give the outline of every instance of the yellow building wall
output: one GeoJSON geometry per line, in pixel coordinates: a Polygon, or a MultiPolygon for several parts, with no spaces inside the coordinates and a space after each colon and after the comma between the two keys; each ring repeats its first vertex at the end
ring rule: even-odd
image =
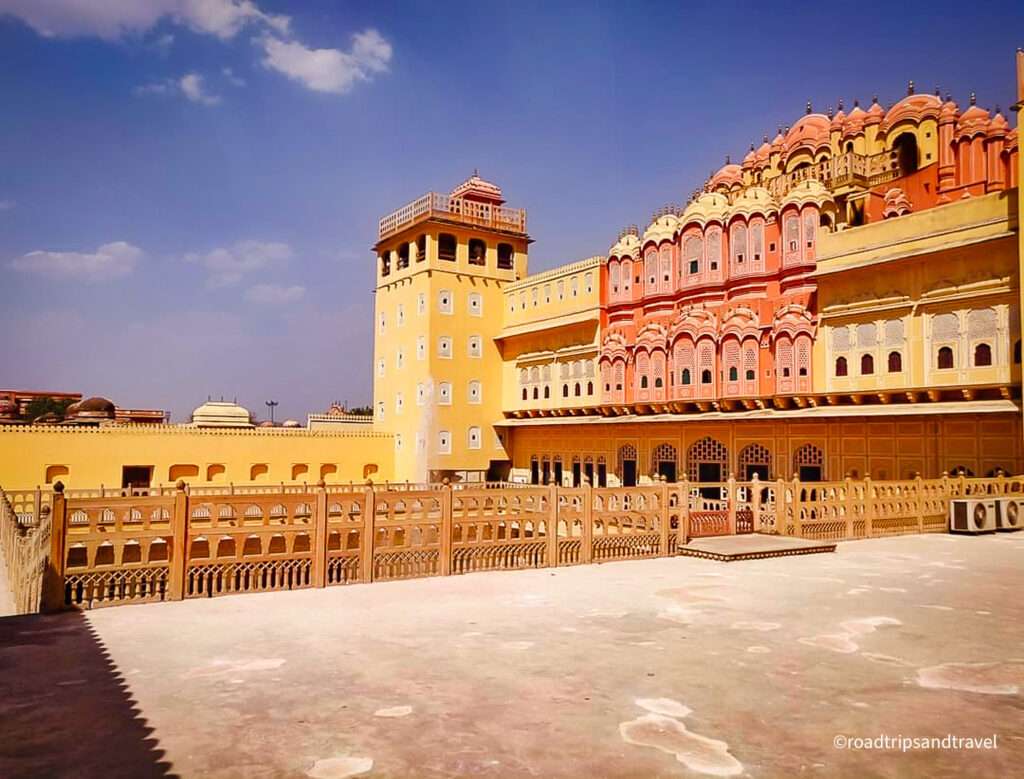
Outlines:
{"type": "Polygon", "coordinates": [[[59,480],[69,487],[92,488],[100,486],[122,487],[122,466],[152,466],[152,485],[170,485],[181,479],[190,484],[315,483],[322,478],[329,483],[394,479],[393,436],[380,432],[321,432],[275,429],[200,429],[183,426],[136,426],[92,427],[0,426],[0,485],[5,489],[27,489],[59,480]]]}
{"type": "Polygon", "coordinates": [[[482,479],[492,462],[509,459],[493,423],[502,417],[502,358],[496,339],[503,325],[503,288],[527,272],[527,238],[449,224],[428,222],[410,227],[381,248],[392,253],[392,271],[385,277],[379,269],[375,303],[374,390],[375,428],[394,434],[397,479],[422,483],[459,472],[457,478],[482,479]],[[391,248],[425,233],[429,236],[424,261],[411,259],[409,268],[396,269],[397,249],[391,248]],[[442,260],[437,257],[437,235],[442,232],[453,234],[457,240],[455,261],[442,260]],[[488,246],[484,266],[469,263],[468,245],[471,238],[483,238],[488,246]],[[497,268],[497,243],[511,243],[515,250],[512,269],[497,268]],[[450,357],[441,356],[441,339],[450,339],[450,357]],[[471,340],[479,342],[480,356],[471,356],[471,340]],[[447,434],[448,450],[441,446],[442,434],[447,434]],[[447,296],[447,307],[442,307],[442,292],[447,296]],[[402,353],[402,367],[398,366],[398,352],[402,353]],[[480,303],[471,306],[471,295],[480,303]]]}
{"type": "Polygon", "coordinates": [[[1019,291],[1016,196],[1016,191],[983,196],[864,226],[822,236],[818,271],[819,330],[814,346],[814,390],[821,393],[898,390],[1020,383],[1021,366],[1014,358],[1014,345],[1020,338],[1019,291]],[[940,334],[934,323],[943,315],[955,315],[959,330],[951,336],[940,334]],[[993,357],[989,366],[974,365],[974,352],[979,342],[990,345],[993,357]],[[954,351],[954,368],[939,369],[936,354],[945,345],[954,351]],[[979,332],[973,311],[994,319],[994,327],[979,332]],[[901,371],[888,371],[888,355],[895,351],[901,355],[901,371]],[[874,373],[861,374],[861,361],[864,354],[873,355],[874,373]],[[836,374],[836,360],[841,356],[847,359],[847,377],[836,374]],[[887,334],[891,322],[902,323],[887,334]]]}
{"type": "Polygon", "coordinates": [[[634,446],[638,455],[638,472],[642,482],[651,481],[654,448],[667,444],[675,448],[680,478],[687,469],[687,451],[695,443],[708,436],[724,444],[728,451],[728,470],[739,477],[739,455],[747,445],[763,445],[772,455],[770,478],[792,478],[795,469],[793,459],[797,448],[813,443],[824,452],[824,479],[837,480],[849,475],[879,479],[904,479],[918,472],[928,478],[963,467],[980,477],[1000,467],[1009,473],[1019,473],[1022,466],[1021,423],[1019,414],[1011,412],[995,414],[970,414],[950,416],[849,417],[821,420],[747,420],[708,422],[654,422],[574,424],[570,421],[512,427],[513,478],[529,482],[531,458],[562,458],[564,485],[571,483],[573,458],[598,460],[603,457],[607,464],[608,486],[620,486],[619,453],[622,446],[634,446]]]}

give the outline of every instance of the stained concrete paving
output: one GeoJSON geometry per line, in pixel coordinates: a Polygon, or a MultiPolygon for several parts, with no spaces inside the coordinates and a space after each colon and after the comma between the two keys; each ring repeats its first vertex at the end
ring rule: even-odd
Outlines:
{"type": "Polygon", "coordinates": [[[908,777],[1017,776],[1024,761],[1024,604],[1024,535],[975,538],[920,536],[846,543],[833,554],[727,563],[681,558],[440,578],[106,609],[86,613],[0,620],[0,773],[4,776],[371,777],[908,777]],[[835,738],[940,737],[997,737],[995,750],[836,749],[835,738]]]}

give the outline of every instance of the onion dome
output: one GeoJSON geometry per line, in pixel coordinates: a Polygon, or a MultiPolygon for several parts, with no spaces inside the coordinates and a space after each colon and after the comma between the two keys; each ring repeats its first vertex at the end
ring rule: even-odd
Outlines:
{"type": "Polygon", "coordinates": [[[990,124],[989,135],[994,136],[1003,137],[1008,133],[1009,127],[1007,120],[1003,116],[998,106],[997,105],[995,114],[992,118],[990,124]]]}
{"type": "Polygon", "coordinates": [[[885,114],[884,110],[878,101],[877,96],[873,96],[873,101],[866,114],[865,125],[879,124],[884,118],[885,114]]]}
{"type": "Polygon", "coordinates": [[[764,216],[777,212],[778,207],[774,199],[766,188],[759,186],[752,186],[743,190],[732,204],[729,215],[742,214],[749,217],[755,214],[760,214],[764,216]]]}
{"type": "Polygon", "coordinates": [[[976,105],[974,93],[971,93],[971,105],[960,117],[957,123],[956,130],[956,138],[966,137],[984,133],[988,130],[990,117],[988,112],[976,105]]]}
{"type": "Polygon", "coordinates": [[[942,103],[938,96],[925,94],[911,94],[896,103],[886,112],[881,125],[881,131],[886,131],[898,123],[905,120],[917,123],[927,118],[939,119],[942,103]]]}
{"type": "Polygon", "coordinates": [[[697,223],[703,226],[711,221],[723,222],[729,209],[728,199],[720,193],[707,192],[702,194],[687,206],[680,220],[680,225],[686,225],[692,223],[697,223]]]}
{"type": "Polygon", "coordinates": [[[253,427],[251,415],[248,410],[236,403],[229,401],[215,401],[209,400],[194,410],[192,416],[192,424],[197,427],[220,427],[249,428],[253,427]]]}
{"type": "Polygon", "coordinates": [[[763,144],[757,149],[755,158],[758,165],[762,165],[766,163],[771,152],[771,147],[766,134],[763,138],[763,144]]]}
{"type": "Polygon", "coordinates": [[[75,404],[66,411],[66,417],[81,421],[92,420],[103,420],[114,419],[116,412],[115,404],[106,398],[98,397],[91,397],[75,404]]]}
{"type": "Polygon", "coordinates": [[[651,223],[644,232],[641,244],[646,244],[650,242],[658,244],[665,240],[672,241],[679,226],[679,219],[674,213],[666,212],[655,216],[651,223]]]}
{"type": "Polygon", "coordinates": [[[624,258],[628,257],[635,258],[639,255],[640,241],[638,228],[634,225],[626,229],[620,234],[618,239],[609,250],[609,257],[624,258]]]}
{"type": "Polygon", "coordinates": [[[867,113],[859,105],[859,101],[855,100],[853,108],[846,118],[843,130],[843,138],[855,135],[863,131],[867,117],[867,113]]]}
{"type": "Polygon", "coordinates": [[[827,116],[823,114],[812,113],[804,116],[787,132],[784,142],[784,147],[787,154],[800,147],[805,147],[815,150],[829,144],[829,135],[831,123],[827,116]]]}
{"type": "Polygon", "coordinates": [[[742,170],[740,166],[736,164],[727,162],[727,164],[714,173],[708,183],[708,189],[712,191],[722,188],[728,189],[737,185],[742,185],[742,170]]]}

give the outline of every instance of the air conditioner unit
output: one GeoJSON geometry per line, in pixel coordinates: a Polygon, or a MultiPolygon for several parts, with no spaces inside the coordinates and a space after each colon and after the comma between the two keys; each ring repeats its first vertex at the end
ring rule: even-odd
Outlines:
{"type": "Polygon", "coordinates": [[[954,533],[974,534],[994,532],[996,528],[996,501],[992,499],[955,499],[950,502],[950,531],[954,533]]]}
{"type": "Polygon", "coordinates": [[[1024,529],[1024,498],[1014,497],[1007,497],[994,500],[996,509],[996,530],[1010,532],[1024,529]]]}

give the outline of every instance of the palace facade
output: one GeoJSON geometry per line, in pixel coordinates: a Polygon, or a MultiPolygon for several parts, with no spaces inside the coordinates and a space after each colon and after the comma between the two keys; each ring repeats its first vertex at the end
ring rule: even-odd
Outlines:
{"type": "Polygon", "coordinates": [[[712,175],[684,206],[661,207],[643,230],[634,225],[621,232],[607,254],[528,276],[526,212],[506,207],[499,187],[474,175],[449,195],[428,194],[380,221],[375,350],[375,425],[395,435],[397,474],[412,481],[509,479],[535,483],[629,484],[658,478],[720,481],[732,472],[739,478],[901,478],[961,470],[976,475],[1022,471],[1019,182],[1022,172],[1017,133],[1000,110],[981,109],[972,95],[963,109],[947,96],[917,94],[911,83],[904,98],[885,108],[878,102],[822,114],[811,111],[712,175]]]}
{"type": "Polygon", "coordinates": [[[1021,414],[1021,261],[1019,132],[1006,118],[1024,105],[1024,53],[1017,52],[1018,101],[1010,114],[913,90],[888,107],[878,102],[805,115],[712,174],[684,205],[662,206],[642,230],[636,224],[620,232],[607,253],[530,275],[526,211],[506,205],[501,188],[475,174],[449,193],[428,193],[380,220],[376,256],[373,418],[313,414],[306,428],[254,428],[247,413],[205,404],[190,425],[130,425],[103,404],[107,418],[75,417],[52,424],[0,425],[0,485],[15,490],[51,483],[120,487],[173,484],[291,484],[356,481],[506,481],[617,486],[665,478],[717,482],[728,478],[895,479],[963,470],[969,475],[1024,472],[1021,414]]]}

